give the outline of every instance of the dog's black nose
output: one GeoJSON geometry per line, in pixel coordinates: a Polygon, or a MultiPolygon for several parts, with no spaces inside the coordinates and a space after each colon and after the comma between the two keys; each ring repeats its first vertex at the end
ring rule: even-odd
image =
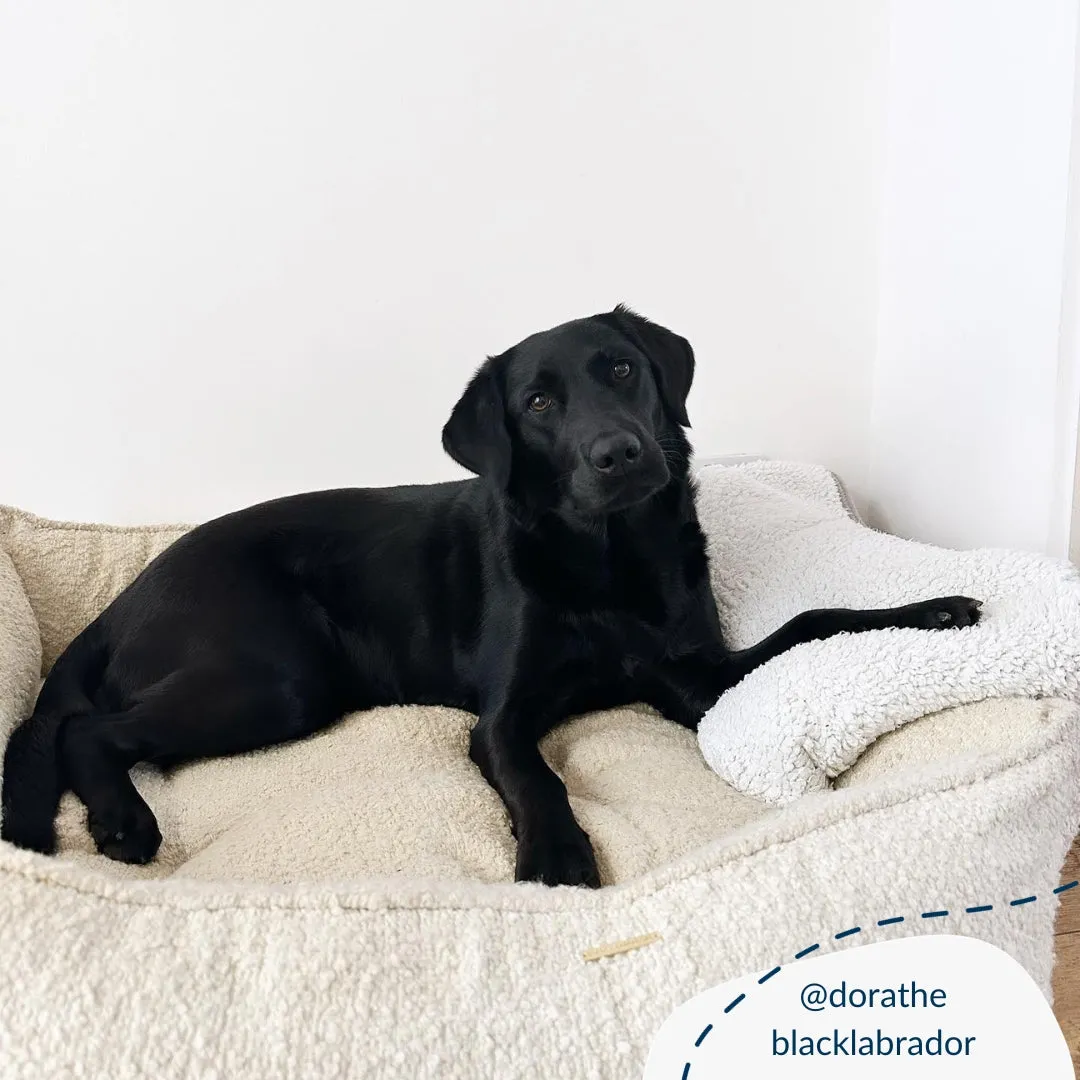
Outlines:
{"type": "Polygon", "coordinates": [[[641,460],[641,441],[634,435],[628,432],[621,432],[615,434],[599,436],[592,444],[587,455],[590,464],[598,471],[605,474],[616,474],[627,471],[635,466],[641,460]]]}

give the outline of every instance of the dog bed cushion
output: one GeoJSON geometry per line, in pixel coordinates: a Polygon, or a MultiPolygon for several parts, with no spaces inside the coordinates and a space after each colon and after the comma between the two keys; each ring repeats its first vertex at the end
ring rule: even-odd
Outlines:
{"type": "MultiPolygon", "coordinates": [[[[514,851],[504,810],[464,754],[470,717],[453,710],[409,707],[362,712],[305,742],[171,771],[136,770],[136,781],[158,816],[166,839],[159,860],[147,867],[124,867],[94,853],[77,803],[68,796],[61,813],[61,857],[50,859],[0,844],[0,1075],[137,1077],[620,1077],[640,1075],[651,1036],[674,1006],[721,980],[788,961],[811,943],[840,948],[832,934],[862,924],[859,940],[930,931],[976,934],[1010,951],[1049,993],[1056,877],[1080,814],[1080,716],[1070,703],[1016,698],[951,709],[887,734],[826,792],[777,809],[737,792],[704,764],[693,735],[638,707],[579,717],[544,740],[544,752],[566,781],[576,812],[596,843],[606,887],[598,892],[511,884],[514,851]],[[874,919],[948,908],[946,919],[876,929],[874,919]],[[585,951],[637,938],[650,943],[590,962],[585,951]],[[997,902],[993,917],[974,922],[963,907],[997,902]],[[1040,902],[1010,909],[1007,900],[1035,892],[1040,902]]],[[[0,736],[29,710],[40,677],[70,637],[182,529],[114,529],[56,524],[10,510],[0,513],[0,736]]]]}
{"type": "Polygon", "coordinates": [[[779,804],[826,785],[851,765],[872,741],[898,725],[946,707],[1004,695],[1080,697],[1080,572],[1069,563],[1029,553],[999,550],[952,551],[876,532],[851,518],[835,477],[818,466],[757,460],[740,466],[704,469],[700,480],[699,509],[707,528],[712,581],[726,633],[734,647],[752,646],[800,611],[823,607],[883,608],[944,595],[967,595],[985,602],[979,626],[939,634],[905,628],[840,636],[799,646],[752,672],[711,709],[698,729],[702,752],[711,765],[738,790],[779,804]]]}

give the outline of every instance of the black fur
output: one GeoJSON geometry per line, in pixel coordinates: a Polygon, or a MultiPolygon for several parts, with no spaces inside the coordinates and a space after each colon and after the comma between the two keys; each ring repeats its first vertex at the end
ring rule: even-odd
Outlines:
{"type": "Polygon", "coordinates": [[[537,740],[571,714],[641,700],[691,729],[717,698],[750,670],[794,645],[840,632],[899,626],[933,629],[967,625],[978,620],[978,602],[955,596],[883,611],[826,610],[803,613],[754,648],[733,653],[723,643],[689,476],[686,401],[695,369],[692,349],[684,339],[622,307],[532,336],[481,366],[443,429],[444,448],[480,479],[426,486],[328,491],[277,500],[222,517],[191,531],[160,556],[66,649],[47,679],[33,715],[13,733],[5,757],[2,836],[47,854],[55,849],[53,822],[62,791],[71,788],[88,808],[88,825],[100,851],[118,860],[152,860],[161,841],[156,820],[127,775],[137,761],[163,764],[234,753],[306,736],[353,710],[391,703],[439,703],[478,713],[469,754],[506,804],[518,844],[517,879],[597,887],[600,882],[591,842],[572,814],[563,783],[541,758],[537,740]]]}

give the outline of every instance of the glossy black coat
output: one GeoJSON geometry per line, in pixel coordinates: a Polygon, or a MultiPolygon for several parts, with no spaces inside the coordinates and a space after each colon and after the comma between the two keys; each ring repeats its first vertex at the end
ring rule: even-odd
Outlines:
{"type": "Polygon", "coordinates": [[[978,603],[957,596],[886,611],[827,610],[804,613],[754,648],[734,653],[724,646],[688,469],[686,398],[693,378],[694,355],[684,339],[622,308],[532,336],[481,366],[443,429],[445,449],[480,478],[428,486],[327,491],[272,501],[219,518],[189,532],[161,555],[65,650],[46,681],[33,714],[12,736],[5,757],[2,835],[7,840],[47,853],[55,849],[53,821],[62,791],[71,788],[87,806],[89,827],[101,852],[135,863],[152,859],[161,840],[156,820],[127,775],[137,761],[165,764],[234,753],[308,735],[351,711],[389,703],[444,704],[478,713],[469,754],[506,804],[518,845],[517,878],[554,884],[601,884],[591,843],[573,816],[563,783],[544,761],[536,743],[547,731],[574,713],[641,700],[689,728],[747,671],[793,645],[835,633],[889,626],[964,626],[978,619],[978,603]]]}

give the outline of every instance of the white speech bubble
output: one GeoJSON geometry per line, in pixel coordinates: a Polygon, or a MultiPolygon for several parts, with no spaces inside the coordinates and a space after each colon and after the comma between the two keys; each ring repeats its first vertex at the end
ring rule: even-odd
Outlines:
{"type": "Polygon", "coordinates": [[[937,1076],[948,1078],[1031,1077],[1040,1080],[1073,1080],[1074,1073],[1066,1041],[1048,1004],[1029,974],[1005,952],[983,941],[962,936],[928,935],[877,943],[795,962],[771,973],[762,972],[726,983],[691,999],[668,1018],[653,1041],[643,1080],[714,1080],[746,1075],[756,1080],[851,1077],[894,1078],[937,1076]]]}

